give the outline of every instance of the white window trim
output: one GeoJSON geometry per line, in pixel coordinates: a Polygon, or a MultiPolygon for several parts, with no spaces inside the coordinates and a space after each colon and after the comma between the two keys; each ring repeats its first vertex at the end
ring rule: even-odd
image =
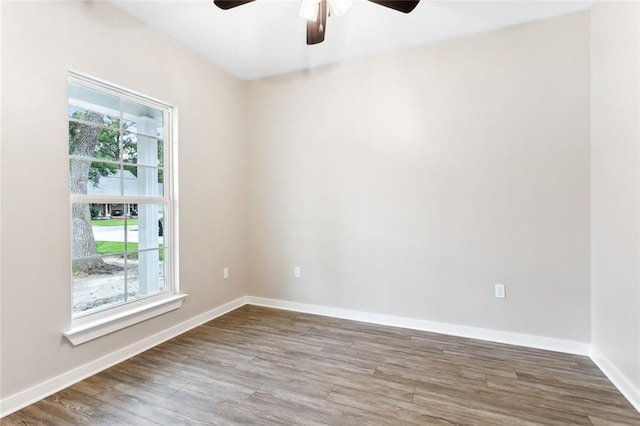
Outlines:
{"type": "MultiPolygon", "coordinates": [[[[165,150],[170,149],[170,165],[165,158],[164,165],[165,173],[170,172],[169,185],[165,185],[164,189],[168,200],[166,206],[170,220],[165,229],[169,237],[169,244],[165,246],[170,257],[164,260],[169,262],[168,269],[171,281],[168,291],[90,313],[73,313],[73,299],[71,305],[71,327],[62,333],[74,346],[79,345],[138,323],[180,308],[188,295],[179,291],[179,279],[178,220],[178,187],[177,108],[160,100],[154,99],[82,73],[70,70],[68,75],[70,82],[128,98],[136,102],[147,104],[152,103],[164,108],[170,109],[168,133],[165,128],[164,141],[171,141],[171,147],[165,145],[165,150]]],[[[92,202],[90,197],[83,195],[71,196],[71,202],[92,202]]],[[[154,198],[145,198],[144,202],[153,202],[154,198]]],[[[166,202],[163,196],[162,201],[166,202]]],[[[73,295],[71,291],[71,300],[73,295]]]]}

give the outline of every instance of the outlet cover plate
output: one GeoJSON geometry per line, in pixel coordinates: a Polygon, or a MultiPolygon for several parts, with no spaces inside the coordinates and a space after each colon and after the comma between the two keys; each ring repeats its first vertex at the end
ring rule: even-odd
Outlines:
{"type": "Polygon", "coordinates": [[[495,298],[503,299],[506,298],[505,284],[495,284],[495,298]]]}

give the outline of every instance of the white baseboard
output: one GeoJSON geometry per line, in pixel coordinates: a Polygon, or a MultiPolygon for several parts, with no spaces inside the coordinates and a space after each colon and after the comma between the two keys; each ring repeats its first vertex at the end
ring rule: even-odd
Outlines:
{"type": "Polygon", "coordinates": [[[202,324],[244,305],[247,303],[247,297],[244,296],[199,315],[156,334],[145,338],[131,345],[121,349],[32,387],[0,400],[0,418],[12,413],[91,376],[164,342],[202,324]]]}
{"type": "Polygon", "coordinates": [[[248,296],[247,303],[249,304],[319,315],[346,319],[370,323],[404,328],[450,335],[521,346],[587,356],[590,352],[590,347],[588,343],[524,334],[444,323],[386,315],[300,303],[258,297],[248,296]]]}
{"type": "Polygon", "coordinates": [[[598,367],[634,407],[640,413],[640,389],[636,386],[622,373],[616,368],[614,364],[592,345],[592,349],[590,357],[598,367]]]}

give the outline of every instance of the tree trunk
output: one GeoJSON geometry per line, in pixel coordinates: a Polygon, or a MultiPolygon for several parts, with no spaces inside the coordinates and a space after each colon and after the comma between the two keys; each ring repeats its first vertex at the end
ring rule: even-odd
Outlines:
{"type": "MultiPolygon", "coordinates": [[[[73,267],[74,271],[89,271],[100,266],[104,263],[101,258],[86,258],[97,255],[96,246],[91,221],[90,204],[72,204],[72,227],[73,231],[72,250],[73,267]]],[[[73,136],[76,149],[70,154],[91,158],[96,148],[101,130],[101,128],[82,124],[78,126],[77,131],[73,136]]],[[[71,176],[70,180],[71,194],[87,194],[87,188],[91,161],[71,159],[71,176]]],[[[103,115],[89,111],[82,119],[92,123],[103,124],[103,115]]]]}

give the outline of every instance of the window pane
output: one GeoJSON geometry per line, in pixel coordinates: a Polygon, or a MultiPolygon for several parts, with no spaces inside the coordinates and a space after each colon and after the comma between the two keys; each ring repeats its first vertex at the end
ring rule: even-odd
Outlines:
{"type": "MultiPolygon", "coordinates": [[[[135,246],[129,247],[125,245],[125,229],[137,229],[138,224],[136,218],[132,216],[131,209],[136,205],[124,204],[97,204],[76,203],[72,204],[73,257],[75,261],[102,255],[123,254],[127,251],[138,251],[137,238],[134,239],[135,246]]],[[[131,231],[127,235],[131,238],[131,231]]]]}
{"type": "Polygon", "coordinates": [[[162,247],[164,238],[164,205],[158,204],[138,204],[136,208],[137,215],[135,220],[129,218],[127,229],[127,251],[131,252],[139,250],[158,249],[162,247]]]}
{"type": "Polygon", "coordinates": [[[136,129],[129,129],[129,130],[151,136],[157,135],[157,128],[163,126],[163,111],[141,104],[125,100],[123,100],[122,104],[123,118],[134,123],[135,123],[136,129]]]}
{"type": "Polygon", "coordinates": [[[97,121],[106,126],[117,128],[119,127],[119,121],[120,98],[96,91],[92,89],[70,83],[68,87],[69,93],[69,101],[68,114],[69,118],[73,118],[95,122],[97,121]],[[97,120],[97,116],[102,116],[101,120],[97,120]]]}
{"type": "Polygon", "coordinates": [[[138,120],[138,122],[126,119],[122,119],[123,126],[122,128],[123,132],[146,136],[151,138],[163,140],[164,138],[164,127],[161,125],[157,125],[156,126],[157,122],[147,123],[138,120]]]}
{"type": "Polygon", "coordinates": [[[99,109],[94,104],[87,107],[82,107],[71,105],[68,108],[68,117],[71,122],[80,121],[92,123],[99,126],[104,126],[118,130],[120,121],[118,117],[110,114],[97,111],[99,109]]]}
{"type": "Polygon", "coordinates": [[[134,163],[151,166],[163,166],[163,141],[153,137],[130,133],[126,133],[123,138],[123,158],[125,162],[134,163]]]}
{"type": "Polygon", "coordinates": [[[127,273],[128,300],[147,296],[166,291],[165,273],[164,250],[154,249],[128,254],[127,273]]]}
{"type": "MultiPolygon", "coordinates": [[[[124,209],[123,204],[99,204],[73,203],[72,208],[72,219],[73,245],[72,258],[79,261],[101,255],[121,254],[125,253],[124,239],[125,233],[124,228],[125,224],[124,209]]],[[[82,266],[83,262],[78,262],[78,267],[82,266]]],[[[91,267],[91,261],[86,266],[91,267]]]]}
{"type": "Polygon", "coordinates": [[[71,155],[92,158],[109,161],[117,161],[120,159],[119,136],[119,130],[99,127],[92,125],[69,121],[69,154],[71,155]]]}
{"type": "Polygon", "coordinates": [[[114,256],[103,256],[73,260],[73,312],[75,313],[125,302],[125,259],[121,254],[114,256]]]}
{"type": "Polygon", "coordinates": [[[164,177],[163,170],[156,167],[124,165],[124,195],[130,196],[153,197],[162,197],[164,188],[163,181],[164,177]]]}
{"type": "Polygon", "coordinates": [[[121,195],[122,191],[122,176],[118,165],[96,161],[77,159],[70,159],[70,190],[72,194],[106,195],[121,195]]]}

